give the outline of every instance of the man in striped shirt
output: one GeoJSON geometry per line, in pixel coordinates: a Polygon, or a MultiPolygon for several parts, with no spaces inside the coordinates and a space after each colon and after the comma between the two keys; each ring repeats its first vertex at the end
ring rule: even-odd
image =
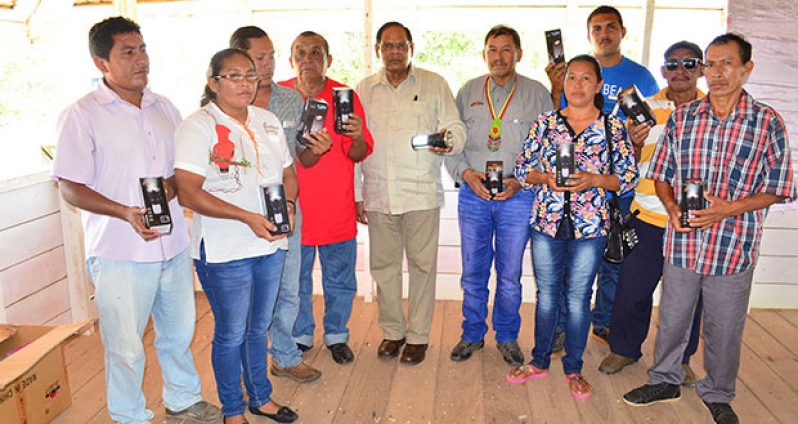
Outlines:
{"type": "Polygon", "coordinates": [[[647,176],[655,181],[656,192],[668,212],[669,217],[664,244],[663,294],[660,306],[660,326],[655,345],[655,362],[649,370],[648,383],[624,394],[624,401],[635,406],[678,399],[684,371],[680,364],[699,294],[703,297],[706,378],[698,382],[696,390],[717,423],[739,423],[730,403],[734,397],[743,331],[754,269],[763,230],[763,223],[771,204],[795,200],[796,195],[784,120],[774,109],[753,99],[743,88],[754,67],[751,57],[751,44],[738,35],[730,33],[715,38],[706,49],[705,75],[709,89],[707,98],[678,107],[670,117],[655,151],[647,176]],[[691,211],[687,227],[680,224],[681,209],[674,192],[681,192],[684,182],[701,181],[707,203],[706,208],[691,211]]]}
{"type": "MultiPolygon", "coordinates": [[[[609,335],[610,354],[600,363],[599,370],[606,374],[615,374],[627,366],[637,362],[642,356],[641,347],[648,334],[653,303],[652,296],[661,278],[664,260],[662,253],[663,237],[668,218],[668,212],[655,193],[655,180],[642,178],[630,210],[640,213],[630,221],[639,238],[639,243],[622,264],[610,325],[613,330],[609,335]]],[[[628,133],[633,144],[641,175],[646,175],[657,143],[673,110],[677,107],[703,97],[704,93],[697,89],[697,82],[700,77],[703,53],[696,44],[684,40],[670,46],[665,52],[661,73],[669,85],[653,96],[646,99],[652,109],[657,125],[651,128],[647,123],[630,122],[628,133]]],[[[689,359],[697,350],[700,321],[700,304],[699,300],[688,344],[682,361],[685,374],[683,385],[691,386],[695,384],[695,374],[689,366],[689,359]]]]}

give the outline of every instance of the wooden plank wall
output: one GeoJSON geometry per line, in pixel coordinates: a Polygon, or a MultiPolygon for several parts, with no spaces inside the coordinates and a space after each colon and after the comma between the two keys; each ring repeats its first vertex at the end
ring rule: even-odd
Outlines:
{"type": "Polygon", "coordinates": [[[58,195],[56,184],[41,174],[31,179],[27,179],[21,184],[4,184],[8,190],[0,192],[0,286],[2,290],[2,305],[6,322],[18,324],[41,324],[58,325],[72,322],[64,249],[63,235],[58,195]]]}

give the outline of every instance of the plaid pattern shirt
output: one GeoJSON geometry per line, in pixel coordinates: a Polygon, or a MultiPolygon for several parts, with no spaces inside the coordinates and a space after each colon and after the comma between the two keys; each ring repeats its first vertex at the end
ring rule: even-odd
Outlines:
{"type": "MultiPolygon", "coordinates": [[[[793,200],[796,196],[785,125],[780,115],[770,107],[755,100],[744,90],[736,107],[726,119],[720,119],[712,113],[708,97],[681,106],[672,113],[654,153],[647,177],[670,184],[679,198],[683,180],[698,179],[703,182],[705,192],[729,201],[739,200],[758,193],[767,193],[793,200]]],[[[695,230],[688,233],[677,233],[669,223],[666,229],[664,243],[664,258],[675,266],[691,270],[702,275],[728,275],[744,272],[755,265],[768,207],[727,218],[704,230],[695,230]]]]}

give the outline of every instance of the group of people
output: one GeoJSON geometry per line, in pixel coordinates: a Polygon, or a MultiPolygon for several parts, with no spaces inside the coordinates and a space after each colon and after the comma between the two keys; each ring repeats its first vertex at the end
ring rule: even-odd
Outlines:
{"type": "Polygon", "coordinates": [[[499,24],[486,34],[483,55],[489,72],[466,83],[455,97],[443,77],[412,64],[414,45],[410,29],[398,22],[386,22],[376,34],[375,52],[384,67],[356,85],[350,117],[336,133],[334,113],[328,113],[321,131],[296,135],[305,100],[313,97],[334,105],[334,90],[347,87],[325,76],[333,60],[326,38],[312,31],[301,32],[291,44],[290,61],[296,78],[274,82],[274,47],[266,32],[251,25],[234,31],[229,46],[211,57],[200,109],[183,119],[169,100],[147,89],[149,62],[139,25],[120,16],[99,22],[88,32],[91,57],[104,78],[97,88],[61,113],[53,174],[66,201],[83,210],[88,275],[95,287],[105,359],[108,411],[116,423],[142,423],[154,418],[141,391],[145,357],[141,337],[151,315],[164,382],[163,399],[167,416],[200,422],[246,423],[245,411],[281,422],[295,422],[297,413],[272,401],[266,355],[272,354],[270,374],[304,383],[319,379],[322,373],[301,359],[313,345],[312,271],[318,254],[324,295],[323,341],[335,362],[346,365],[356,359],[348,343],[355,279],[357,221],[368,226],[370,272],[378,288],[379,321],[384,333],[378,357],[413,365],[425,360],[434,306],[443,165],[459,186],[458,217],[462,247],[463,333],[449,357],[462,362],[485,345],[491,268],[497,273],[492,319],[498,350],[513,368],[506,377],[511,384],[547,376],[553,354],[560,352],[571,395],[584,401],[594,390],[582,374],[582,356],[590,332],[609,343],[611,352],[598,369],[610,375],[637,361],[649,327],[654,289],[664,279],[654,363],[647,383],[623,396],[632,406],[677,399],[682,384],[696,384],[688,359],[696,351],[703,308],[706,376],[696,387],[717,423],[738,422],[731,405],[750,288],[763,221],[771,204],[796,198],[784,121],[772,108],[756,101],[742,88],[752,70],[751,45],[737,34],[720,35],[704,50],[685,40],[668,47],[660,70],[668,85],[660,91],[649,71],[620,54],[620,44],[626,32],[619,10],[603,5],[588,16],[587,26],[594,53],[547,65],[552,91],[514,69],[524,54],[517,31],[499,24]],[[215,325],[211,356],[221,409],[201,400],[200,385],[190,350],[195,318],[191,260],[212,309],[215,325]],[[530,239],[537,292],[534,345],[528,364],[519,346],[522,257],[530,239]],[[628,216],[640,242],[619,266],[603,260],[613,195],[628,216]],[[174,224],[167,235],[146,227],[138,178],[162,177],[174,224]],[[615,105],[618,93],[634,83],[649,100],[657,125],[629,120],[615,105]],[[279,234],[261,206],[262,189],[281,184],[293,233],[279,234]],[[701,180],[708,206],[691,214],[688,228],[680,223],[682,182],[701,180]],[[555,174],[558,145],[573,144],[576,172],[559,185],[555,174]],[[411,137],[439,134],[445,143],[418,150],[411,148],[411,137]],[[403,259],[410,277],[407,316],[402,303],[403,259]],[[489,191],[487,163],[499,174],[499,189],[489,191]],[[180,205],[195,212],[190,235],[180,205]],[[710,89],[706,97],[695,86],[703,74],[710,89]],[[598,274],[596,304],[591,314],[592,285],[598,274]]]}

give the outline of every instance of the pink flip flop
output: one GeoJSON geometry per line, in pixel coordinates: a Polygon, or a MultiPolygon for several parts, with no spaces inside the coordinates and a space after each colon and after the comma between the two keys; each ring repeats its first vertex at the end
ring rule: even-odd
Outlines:
{"type": "Polygon", "coordinates": [[[539,370],[529,364],[528,364],[517,367],[511,373],[506,376],[506,380],[511,384],[520,384],[525,382],[531,379],[535,379],[542,378],[548,375],[548,370],[539,370]]]}
{"type": "Polygon", "coordinates": [[[570,391],[572,396],[577,399],[582,401],[586,400],[591,397],[592,393],[592,387],[583,376],[579,373],[575,373],[573,374],[569,374],[564,377],[569,384],[570,391]],[[575,389],[573,385],[585,384],[589,389],[588,393],[583,393],[575,389]]]}

